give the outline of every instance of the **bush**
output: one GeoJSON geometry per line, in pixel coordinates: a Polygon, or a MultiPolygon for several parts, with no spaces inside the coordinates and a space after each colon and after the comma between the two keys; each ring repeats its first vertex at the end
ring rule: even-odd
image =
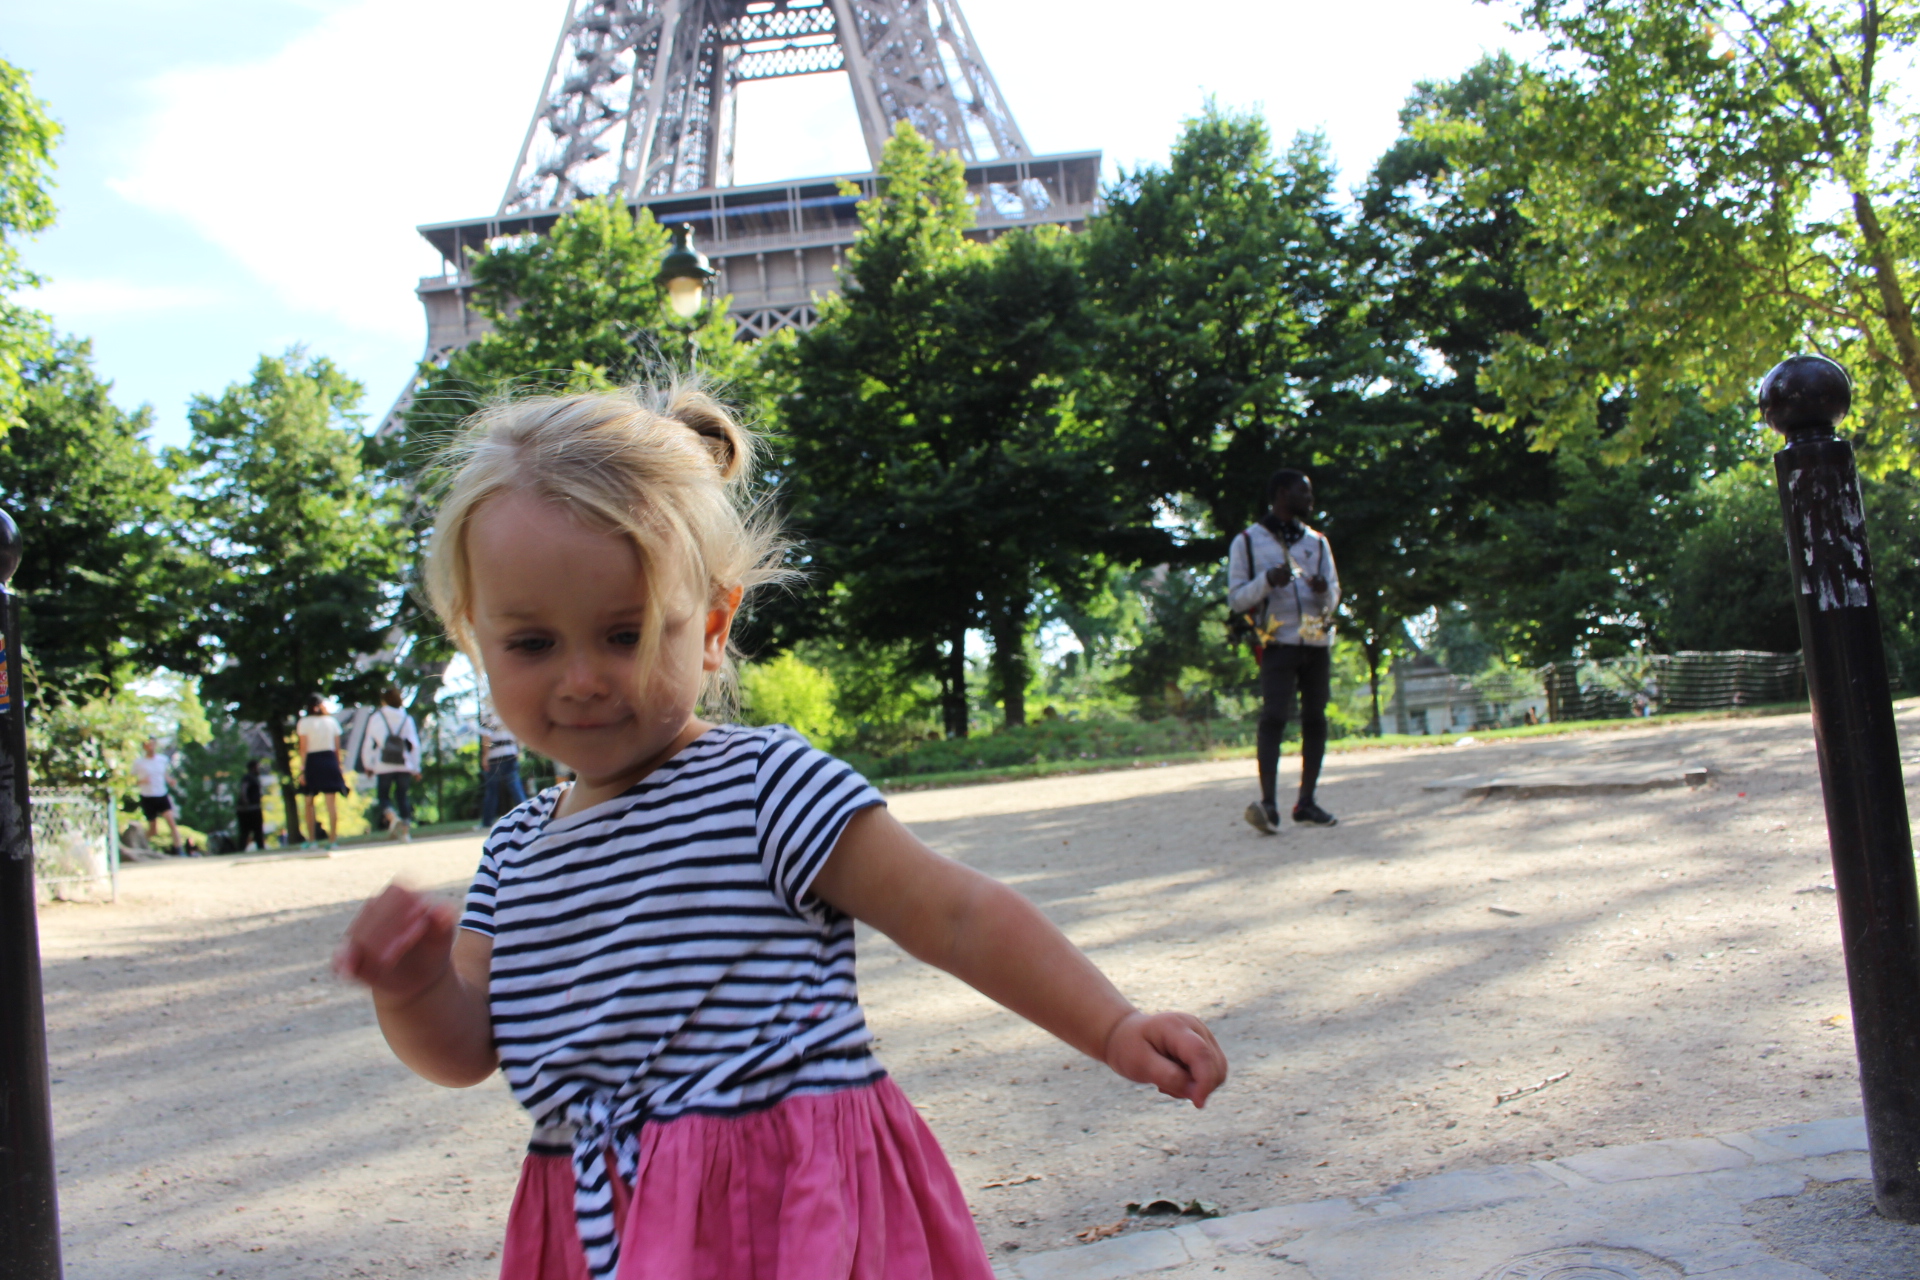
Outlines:
{"type": "Polygon", "coordinates": [[[787,724],[819,748],[829,749],[848,735],[848,726],[835,708],[835,677],[825,669],[808,664],[791,651],[767,662],[745,665],[741,671],[742,722],[750,725],[787,724]]]}
{"type": "Polygon", "coordinates": [[[1055,718],[972,738],[925,741],[885,755],[850,751],[844,758],[868,777],[891,778],[1007,767],[1050,761],[1092,760],[1201,751],[1214,747],[1247,745],[1253,740],[1253,724],[1190,722],[1171,717],[1149,722],[1115,719],[1072,720],[1055,718]]]}

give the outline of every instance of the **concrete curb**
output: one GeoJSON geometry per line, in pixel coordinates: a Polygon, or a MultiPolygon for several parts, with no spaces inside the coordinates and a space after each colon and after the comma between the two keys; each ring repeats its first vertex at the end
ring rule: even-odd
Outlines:
{"type": "Polygon", "coordinates": [[[1337,1198],[1273,1207],[1165,1229],[1138,1232],[1091,1244],[1003,1260],[994,1267],[1001,1280],[1115,1280],[1267,1248],[1315,1231],[1411,1215],[1460,1212],[1542,1197],[1576,1195],[1583,1190],[1866,1152],[1864,1118],[1856,1116],[1707,1137],[1682,1138],[1598,1149],[1562,1159],[1452,1172],[1396,1185],[1376,1195],[1337,1198]]]}

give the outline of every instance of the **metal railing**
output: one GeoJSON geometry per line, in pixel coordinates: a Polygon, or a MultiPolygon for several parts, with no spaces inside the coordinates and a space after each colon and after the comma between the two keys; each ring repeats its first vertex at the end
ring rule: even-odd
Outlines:
{"type": "Polygon", "coordinates": [[[56,899],[68,901],[116,901],[120,854],[112,806],[102,798],[84,792],[32,787],[30,813],[33,840],[35,877],[41,889],[56,899]]]}

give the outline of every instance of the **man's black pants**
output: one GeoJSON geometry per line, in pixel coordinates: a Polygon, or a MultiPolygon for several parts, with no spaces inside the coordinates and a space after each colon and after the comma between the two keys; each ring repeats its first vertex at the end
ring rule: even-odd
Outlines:
{"type": "Polygon", "coordinates": [[[1301,746],[1302,766],[1299,801],[1312,802],[1324,755],[1327,736],[1326,706],[1330,695],[1330,647],[1321,646],[1278,644],[1266,646],[1259,671],[1263,702],[1258,728],[1257,755],[1262,801],[1270,806],[1275,804],[1277,768],[1282,740],[1297,691],[1300,702],[1301,746]]]}
{"type": "Polygon", "coordinates": [[[263,851],[267,848],[262,809],[236,810],[239,850],[244,851],[253,843],[263,851]]]}

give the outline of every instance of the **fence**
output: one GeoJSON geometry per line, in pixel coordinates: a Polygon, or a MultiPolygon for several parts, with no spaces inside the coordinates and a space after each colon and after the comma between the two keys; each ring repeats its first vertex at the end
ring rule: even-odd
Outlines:
{"type": "Polygon", "coordinates": [[[1560,661],[1536,669],[1546,693],[1549,720],[1557,721],[1620,718],[1664,712],[1694,711],[1804,700],[1807,696],[1801,655],[1746,651],[1704,652],[1683,651],[1672,655],[1656,655],[1591,662],[1560,661]]]}
{"type": "Polygon", "coordinates": [[[36,882],[55,898],[68,901],[117,900],[118,844],[111,806],[101,798],[81,792],[36,788],[31,790],[31,814],[36,882]]]}

